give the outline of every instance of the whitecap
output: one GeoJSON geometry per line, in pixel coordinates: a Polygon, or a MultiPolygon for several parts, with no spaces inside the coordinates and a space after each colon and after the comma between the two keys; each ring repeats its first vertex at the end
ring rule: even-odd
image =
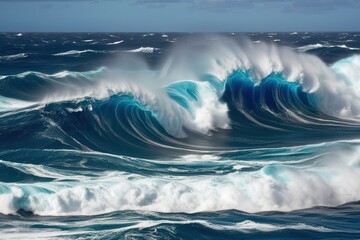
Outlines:
{"type": "Polygon", "coordinates": [[[69,113],[73,113],[82,112],[83,110],[83,108],[81,107],[77,107],[79,108],[66,108],[66,109],[69,113]]]}
{"type": "Polygon", "coordinates": [[[304,52],[315,49],[326,47],[325,45],[318,43],[316,44],[311,44],[304,46],[296,48],[300,51],[304,52]]]}
{"type": "MultiPolygon", "coordinates": [[[[12,183],[0,184],[3,191],[0,195],[0,213],[6,214],[15,213],[20,208],[26,208],[39,215],[65,216],[74,215],[93,215],[122,210],[154,211],[161,212],[185,212],[189,213],[209,211],[217,211],[233,209],[250,212],[271,211],[288,211],[322,205],[327,206],[335,206],[359,199],[359,169],[349,164],[358,157],[358,150],[349,153],[346,148],[343,153],[331,158],[327,156],[323,158],[321,164],[298,168],[281,165],[268,166],[253,172],[236,172],[223,175],[185,176],[145,176],[120,172],[104,172],[97,176],[91,177],[84,181],[62,181],[42,183],[12,183]],[[329,194],[334,197],[329,199],[329,194]]],[[[263,231],[274,231],[286,229],[302,229],[313,228],[302,224],[292,225],[267,225],[250,222],[243,222],[231,227],[242,231],[256,230],[263,231]]],[[[66,180],[74,177],[46,169],[30,168],[37,174],[47,174],[48,170],[55,177],[66,180]]],[[[25,165],[15,165],[11,166],[26,171],[25,165]]],[[[77,175],[75,179],[80,179],[82,175],[77,175]]],[[[314,230],[325,230],[315,228],[314,230]]]]}
{"type": "Polygon", "coordinates": [[[360,50],[360,48],[358,48],[348,47],[348,46],[344,44],[340,45],[335,45],[325,44],[316,43],[318,44],[311,44],[300,47],[297,48],[297,50],[304,52],[316,49],[323,48],[341,48],[350,50],[355,51],[356,51],[360,50]]]}
{"type": "Polygon", "coordinates": [[[121,41],[110,42],[112,43],[108,43],[105,45],[116,45],[120,44],[124,42],[124,40],[119,40],[121,41]]]}
{"type": "Polygon", "coordinates": [[[25,58],[29,56],[25,53],[20,53],[18,54],[10,55],[0,56],[0,60],[4,60],[8,61],[18,59],[25,58]]]}
{"type": "Polygon", "coordinates": [[[131,50],[127,50],[126,52],[137,53],[152,53],[156,50],[160,50],[158,48],[150,47],[142,47],[135,49],[131,50]]]}
{"type": "Polygon", "coordinates": [[[85,49],[87,50],[72,50],[64,52],[57,53],[55,54],[51,54],[54,56],[65,56],[76,55],[80,55],[84,53],[98,53],[102,51],[97,51],[89,49],[85,49]]]}
{"type": "Polygon", "coordinates": [[[300,223],[292,225],[281,225],[265,223],[258,223],[253,221],[247,220],[244,221],[236,224],[235,226],[231,227],[227,227],[228,229],[241,231],[245,232],[252,231],[270,232],[284,230],[290,229],[288,230],[307,230],[319,232],[330,232],[333,230],[320,226],[313,226],[302,223],[300,223]]]}

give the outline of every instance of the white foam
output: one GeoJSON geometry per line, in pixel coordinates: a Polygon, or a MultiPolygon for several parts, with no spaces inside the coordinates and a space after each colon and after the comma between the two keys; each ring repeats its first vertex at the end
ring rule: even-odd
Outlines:
{"type": "Polygon", "coordinates": [[[3,112],[13,111],[16,110],[25,108],[36,104],[35,102],[31,102],[14,99],[1,96],[0,97],[0,113],[3,112]]]}
{"type": "MultiPolygon", "coordinates": [[[[119,234],[134,229],[145,229],[163,225],[189,225],[198,224],[204,227],[219,231],[223,231],[223,230],[244,232],[244,233],[260,231],[261,232],[269,232],[285,230],[308,230],[318,232],[332,232],[333,230],[320,226],[313,226],[301,223],[292,225],[262,224],[247,220],[237,223],[234,225],[226,225],[216,224],[209,221],[203,220],[155,220],[133,221],[118,219],[115,221],[107,218],[105,224],[125,225],[125,227],[119,227],[115,229],[91,230],[94,224],[99,224],[99,220],[92,220],[88,221],[84,224],[83,222],[75,222],[75,224],[86,230],[73,230],[69,231],[61,230],[62,231],[47,228],[43,231],[39,229],[35,229],[20,227],[19,228],[15,227],[12,230],[4,229],[1,233],[2,238],[7,239],[24,239],[30,236],[35,239],[67,239],[73,236],[79,236],[83,235],[92,236],[92,238],[107,238],[107,236],[114,236],[114,234],[119,234]]],[[[46,225],[52,226],[52,224],[59,225],[59,222],[54,223],[50,222],[46,225]]]]}
{"type": "Polygon", "coordinates": [[[188,154],[190,155],[185,155],[181,157],[181,162],[197,162],[212,161],[216,161],[220,159],[220,157],[215,155],[205,154],[198,155],[196,154],[188,154]]]}
{"type": "Polygon", "coordinates": [[[44,166],[32,164],[20,163],[6,161],[0,160],[0,164],[2,164],[8,167],[16,169],[24,173],[34,176],[45,178],[53,178],[57,180],[87,180],[90,178],[85,176],[80,175],[76,175],[59,170],[55,169],[51,167],[44,166]]]}
{"type": "Polygon", "coordinates": [[[160,50],[158,48],[150,47],[142,47],[135,49],[131,50],[127,50],[126,52],[137,53],[152,53],[156,50],[160,50]]]}
{"type": "Polygon", "coordinates": [[[337,47],[347,49],[356,51],[360,50],[360,48],[358,48],[348,47],[348,46],[344,44],[342,45],[338,45],[334,46],[337,47]]]}
{"type": "Polygon", "coordinates": [[[20,53],[18,54],[10,55],[0,56],[0,60],[7,60],[7,61],[19,59],[23,58],[27,58],[28,56],[28,55],[24,53],[20,53]]]}
{"type": "Polygon", "coordinates": [[[87,49],[85,50],[72,50],[64,52],[53,54],[51,55],[56,56],[63,56],[76,55],[80,55],[84,53],[90,53],[90,52],[94,53],[98,53],[100,51],[90,50],[92,49],[87,49]]]}
{"type": "Polygon", "coordinates": [[[196,106],[194,106],[192,111],[193,117],[188,116],[185,120],[184,124],[188,129],[206,134],[210,131],[208,130],[213,130],[217,128],[226,129],[230,127],[230,121],[227,116],[228,108],[226,104],[220,102],[217,94],[215,90],[208,83],[197,83],[198,91],[197,96],[202,100],[199,102],[197,102],[196,106]]]}
{"type": "Polygon", "coordinates": [[[105,45],[116,45],[120,44],[124,42],[124,40],[119,40],[121,41],[110,42],[112,43],[108,43],[105,45]]]}
{"type": "Polygon", "coordinates": [[[238,223],[233,227],[229,227],[226,229],[233,230],[238,230],[244,232],[253,231],[270,232],[284,230],[290,229],[291,230],[307,230],[319,232],[332,232],[332,230],[321,226],[317,227],[301,223],[293,225],[284,225],[270,224],[258,223],[248,220],[238,223]]]}
{"type": "Polygon", "coordinates": [[[349,47],[348,46],[343,44],[344,45],[332,45],[326,44],[326,45],[318,43],[316,44],[310,44],[305,46],[299,47],[296,49],[302,52],[304,52],[316,49],[323,48],[336,48],[334,47],[342,48],[355,51],[360,50],[359,48],[355,48],[349,47]]]}
{"type": "Polygon", "coordinates": [[[74,113],[81,112],[83,111],[83,108],[81,107],[77,107],[79,108],[66,108],[67,111],[71,113],[73,113],[76,112],[74,113]]]}
{"type": "MultiPolygon", "coordinates": [[[[239,172],[217,175],[177,176],[144,176],[119,172],[104,172],[97,176],[91,177],[84,181],[72,181],[29,183],[0,183],[1,188],[0,201],[0,213],[6,214],[15,213],[20,207],[40,215],[90,215],[99,214],[121,210],[134,210],[164,212],[202,212],[235,209],[248,212],[271,211],[277,210],[287,211],[318,206],[335,206],[360,199],[360,173],[358,155],[360,151],[360,147],[355,147],[352,151],[347,148],[335,151],[325,156],[320,156],[316,164],[303,165],[298,167],[294,166],[269,165],[262,169],[250,172],[239,172]]],[[[234,228],[245,230],[256,229],[260,231],[274,231],[288,228],[297,229],[307,229],[307,225],[279,225],[259,224],[247,221],[237,224],[234,228]]],[[[319,232],[325,229],[308,227],[319,232]]]]}

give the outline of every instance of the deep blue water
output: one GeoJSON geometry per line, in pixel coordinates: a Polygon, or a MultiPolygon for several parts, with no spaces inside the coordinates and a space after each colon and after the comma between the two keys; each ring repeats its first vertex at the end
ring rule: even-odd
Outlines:
{"type": "Polygon", "coordinates": [[[270,239],[360,239],[360,33],[229,33],[215,34],[163,33],[0,33],[0,239],[7,239],[109,239],[234,239],[247,238],[270,239]]]}

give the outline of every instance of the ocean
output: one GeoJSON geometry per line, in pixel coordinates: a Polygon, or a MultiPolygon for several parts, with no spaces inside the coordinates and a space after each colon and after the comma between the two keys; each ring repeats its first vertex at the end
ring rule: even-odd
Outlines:
{"type": "Polygon", "coordinates": [[[360,239],[360,33],[335,33],[294,32],[290,33],[220,33],[216,34],[182,33],[0,33],[0,239],[277,239],[360,239]]]}

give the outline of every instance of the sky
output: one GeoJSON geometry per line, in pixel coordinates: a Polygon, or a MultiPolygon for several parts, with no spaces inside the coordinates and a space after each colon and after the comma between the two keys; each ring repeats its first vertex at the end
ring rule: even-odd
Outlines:
{"type": "Polygon", "coordinates": [[[360,0],[0,0],[0,32],[9,32],[260,32],[287,31],[360,31],[360,0]]]}

